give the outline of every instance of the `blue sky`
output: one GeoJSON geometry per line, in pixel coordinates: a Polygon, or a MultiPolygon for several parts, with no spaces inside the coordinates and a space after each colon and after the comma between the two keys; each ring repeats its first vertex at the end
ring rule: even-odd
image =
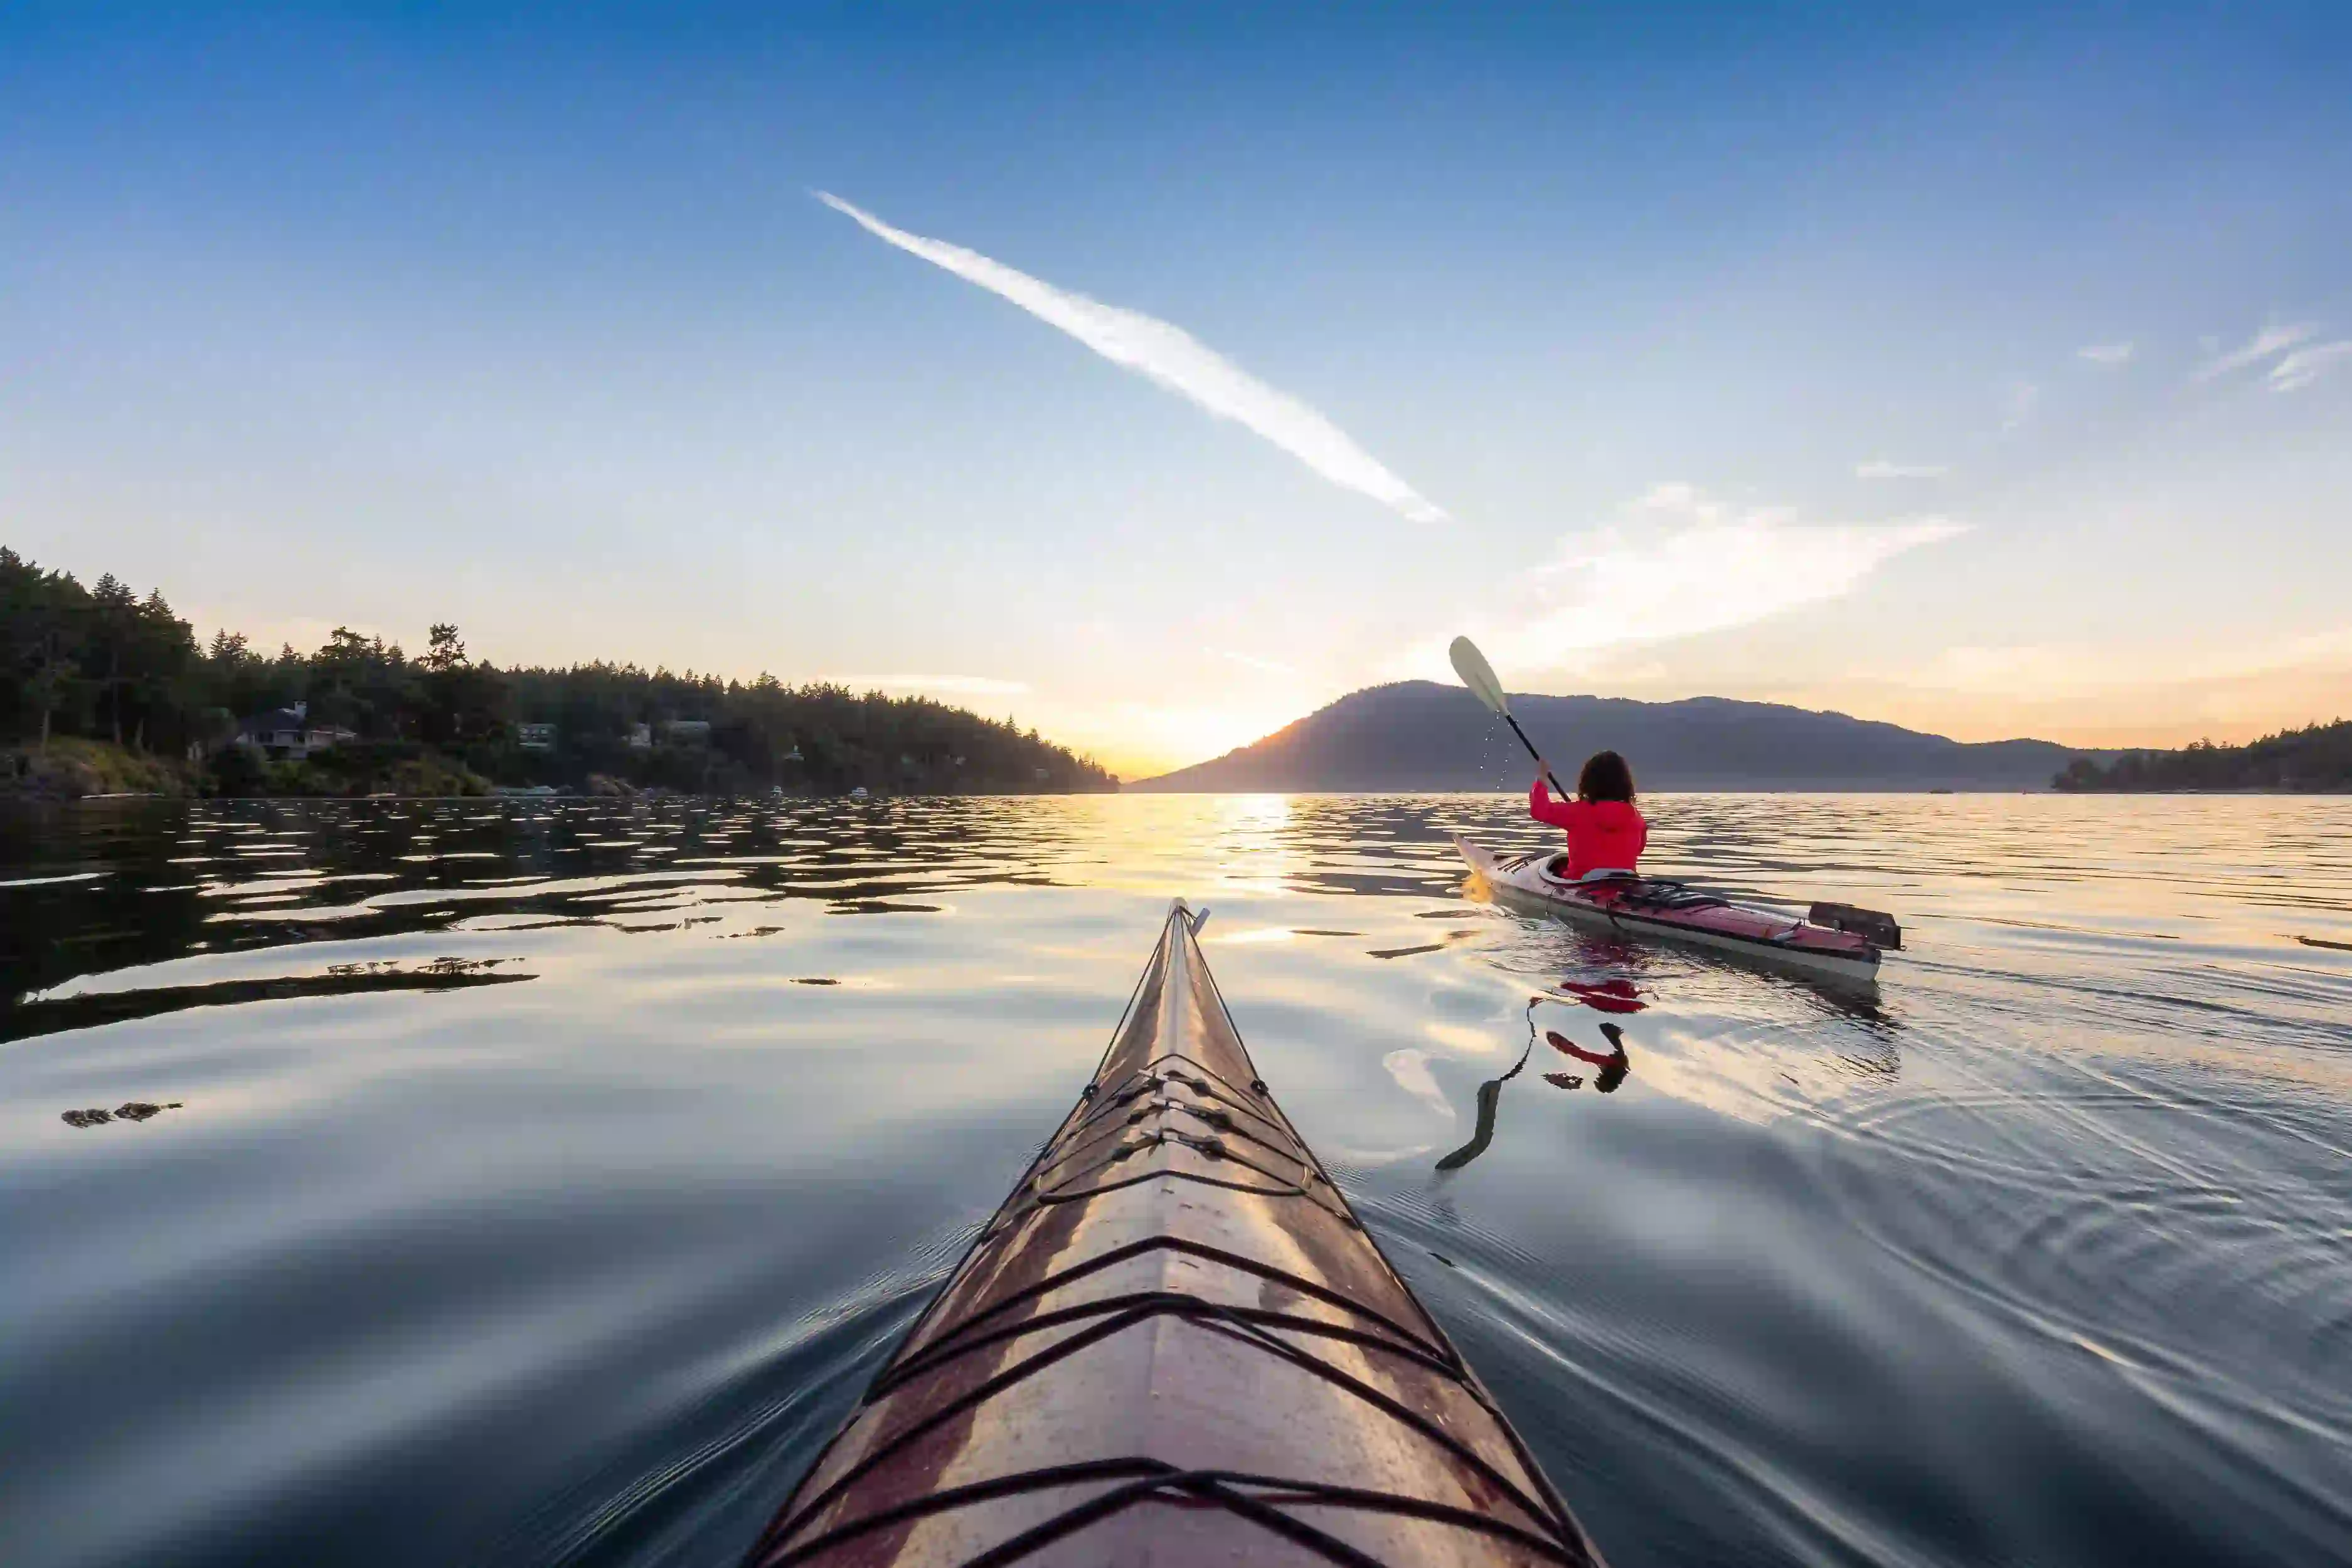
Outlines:
{"type": "Polygon", "coordinates": [[[2341,7],[1953,7],[1879,19],[1836,7],[1227,7],[250,8],[18,5],[0,12],[0,538],[43,562],[159,586],[196,622],[310,644],[340,622],[420,643],[428,621],[456,619],[478,653],[512,663],[609,656],[733,674],[886,681],[1014,714],[1133,771],[1196,760],[1374,679],[1444,673],[1444,641],[1474,631],[1517,688],[1795,700],[1962,735],[2161,743],[2352,714],[2352,12],[2341,7]],[[1014,269],[1025,303],[971,280],[984,265],[1014,269]]]}

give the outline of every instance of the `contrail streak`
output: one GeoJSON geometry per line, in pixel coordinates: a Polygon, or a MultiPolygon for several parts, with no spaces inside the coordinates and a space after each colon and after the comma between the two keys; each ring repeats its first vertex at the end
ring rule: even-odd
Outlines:
{"type": "Polygon", "coordinates": [[[1104,357],[1185,397],[1215,415],[1242,423],[1335,484],[1363,494],[1416,521],[1444,521],[1447,515],[1381,465],[1317,410],[1259,381],[1171,323],[1056,287],[970,249],[899,230],[832,193],[818,191],[817,198],[887,243],[996,294],[1075,338],[1104,357]]]}

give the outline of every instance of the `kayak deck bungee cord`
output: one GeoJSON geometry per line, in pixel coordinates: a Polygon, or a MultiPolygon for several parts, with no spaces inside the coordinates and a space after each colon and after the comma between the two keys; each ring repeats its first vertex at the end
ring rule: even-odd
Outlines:
{"type": "Polygon", "coordinates": [[[1816,904],[1806,919],[1732,901],[1678,883],[1633,875],[1572,881],[1560,873],[1567,856],[1553,850],[1503,853],[1455,836],[1454,841],[1464,860],[1514,907],[1552,914],[1588,927],[1626,936],[1657,938],[1704,946],[1763,964],[1864,985],[1875,983],[1883,951],[1901,946],[1901,929],[1889,915],[1843,904],[1816,904]]]}
{"type": "Polygon", "coordinates": [[[802,1564],[1552,1564],[1597,1565],[1599,1556],[1481,1382],[1393,1270],[1259,1078],[1194,940],[1200,920],[1177,903],[1092,1082],[752,1549],[758,1568],[802,1564]]]}

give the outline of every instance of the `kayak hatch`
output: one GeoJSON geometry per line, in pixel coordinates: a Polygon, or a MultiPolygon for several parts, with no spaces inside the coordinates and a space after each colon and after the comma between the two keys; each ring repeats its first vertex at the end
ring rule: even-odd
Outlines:
{"type": "Polygon", "coordinates": [[[791,1564],[1599,1563],[1598,1555],[1486,1390],[1381,1252],[1259,1079],[1194,941],[1192,916],[1178,903],[1092,1082],[756,1544],[749,1562],[764,1568],[791,1564]]]}

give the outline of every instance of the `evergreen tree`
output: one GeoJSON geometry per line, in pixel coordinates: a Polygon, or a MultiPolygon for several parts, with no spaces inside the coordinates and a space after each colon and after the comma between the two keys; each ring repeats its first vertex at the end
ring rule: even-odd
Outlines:
{"type": "Polygon", "coordinates": [[[314,653],[258,653],[245,636],[223,628],[203,645],[158,591],[142,596],[110,572],[87,591],[68,574],[43,570],[0,546],[0,736],[45,747],[53,733],[108,739],[136,749],[215,753],[216,778],[241,787],[375,788],[394,766],[436,753],[499,782],[584,785],[593,775],[688,789],[957,792],[1115,788],[1107,771],[1006,719],[995,721],[925,698],[852,692],[836,685],[792,685],[767,673],[749,681],[602,663],[556,669],[501,670],[471,658],[455,623],[433,623],[423,657],[411,661],[397,643],[341,625],[314,653]],[[358,740],[307,760],[300,779],[272,779],[241,753],[233,762],[222,753],[243,720],[305,701],[312,726],[348,728],[358,740]],[[516,743],[514,720],[555,726],[554,747],[526,751],[516,743]]]}

